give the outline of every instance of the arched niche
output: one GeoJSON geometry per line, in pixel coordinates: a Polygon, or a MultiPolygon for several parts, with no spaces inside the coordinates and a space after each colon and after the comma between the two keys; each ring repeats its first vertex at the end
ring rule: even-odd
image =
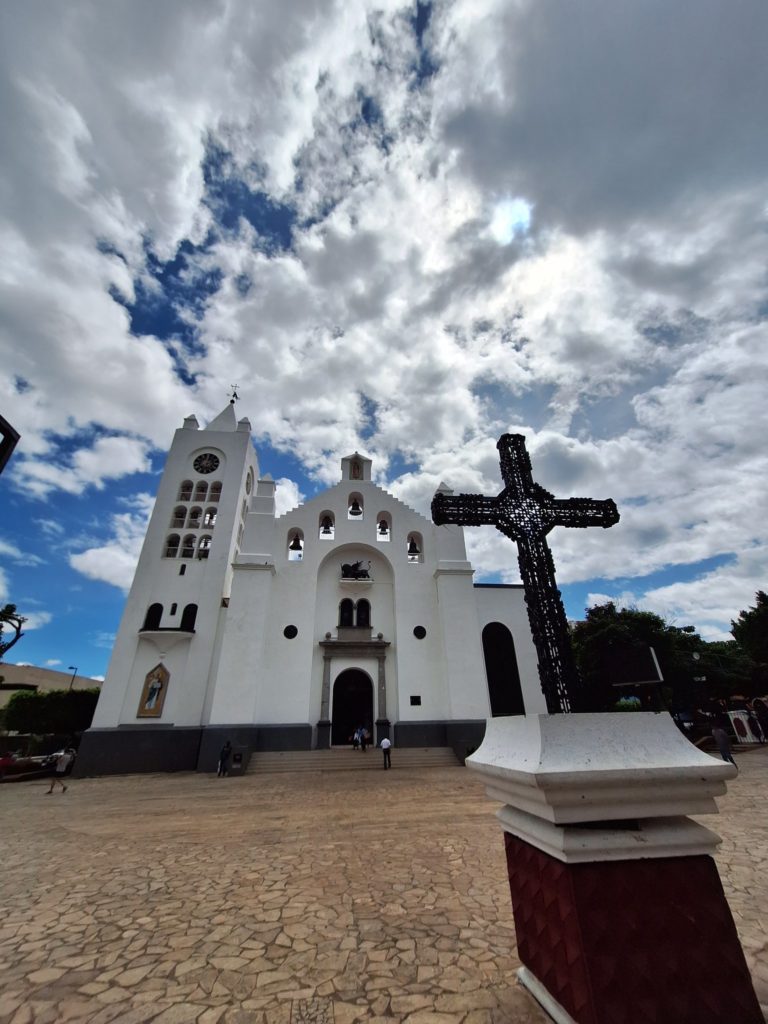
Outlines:
{"type": "Polygon", "coordinates": [[[493,717],[525,714],[525,708],[513,637],[507,626],[499,622],[490,622],[482,630],[482,640],[491,711],[493,717]]]}

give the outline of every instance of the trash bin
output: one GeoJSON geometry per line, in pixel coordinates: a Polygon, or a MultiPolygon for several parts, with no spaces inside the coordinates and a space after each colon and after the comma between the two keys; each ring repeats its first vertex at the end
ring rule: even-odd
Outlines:
{"type": "Polygon", "coordinates": [[[245,746],[234,745],[233,749],[229,775],[233,776],[238,775],[243,775],[247,769],[250,758],[250,749],[245,746]]]}

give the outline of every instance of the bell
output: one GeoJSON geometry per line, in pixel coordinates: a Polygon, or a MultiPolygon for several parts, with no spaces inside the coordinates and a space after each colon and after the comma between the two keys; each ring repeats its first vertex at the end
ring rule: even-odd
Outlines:
{"type": "Polygon", "coordinates": [[[349,514],[356,517],[362,515],[362,511],[359,502],[354,498],[349,508],[349,514]]]}
{"type": "Polygon", "coordinates": [[[332,522],[331,517],[327,516],[322,519],[321,533],[325,535],[330,535],[332,532],[332,522]]]}
{"type": "Polygon", "coordinates": [[[296,552],[302,552],[302,545],[298,534],[296,534],[291,542],[289,546],[289,550],[296,552]]]}
{"type": "Polygon", "coordinates": [[[388,524],[386,520],[382,519],[379,524],[378,530],[381,535],[386,535],[388,532],[388,524]]]}
{"type": "Polygon", "coordinates": [[[420,549],[413,538],[411,538],[408,545],[408,557],[414,557],[420,555],[420,549]]]}

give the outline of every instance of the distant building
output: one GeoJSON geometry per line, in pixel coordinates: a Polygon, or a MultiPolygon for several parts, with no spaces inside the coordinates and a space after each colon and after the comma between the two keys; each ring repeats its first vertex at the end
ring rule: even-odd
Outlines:
{"type": "Polygon", "coordinates": [[[347,744],[355,728],[365,726],[376,743],[387,735],[398,746],[452,746],[462,754],[481,740],[488,715],[546,711],[521,586],[475,585],[461,526],[437,526],[372,482],[372,461],[356,452],[341,460],[339,483],[279,518],[275,514],[275,483],[269,475],[261,477],[247,418],[237,421],[232,403],[202,431],[193,415],[175,433],[92,727],[83,737],[78,764],[81,773],[213,769],[224,740],[250,750],[308,749],[347,744]]]}
{"type": "Polygon", "coordinates": [[[33,691],[68,690],[72,682],[72,688],[77,690],[99,688],[102,682],[87,677],[75,675],[73,680],[71,671],[64,672],[27,665],[19,665],[2,662],[0,666],[0,676],[3,680],[0,684],[0,707],[4,707],[16,691],[33,691]]]}

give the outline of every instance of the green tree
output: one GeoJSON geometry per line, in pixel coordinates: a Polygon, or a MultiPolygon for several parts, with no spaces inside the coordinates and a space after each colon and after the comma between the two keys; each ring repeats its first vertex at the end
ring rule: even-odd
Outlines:
{"type": "Polygon", "coordinates": [[[5,717],[7,730],[14,732],[37,735],[52,734],[71,734],[84,731],[91,723],[100,691],[95,688],[83,690],[57,690],[41,692],[20,692],[13,695],[7,704],[5,717]]]}
{"type": "Polygon", "coordinates": [[[618,608],[610,602],[587,610],[585,619],[572,627],[572,640],[578,667],[597,707],[607,709],[613,706],[621,692],[614,689],[610,683],[638,678],[638,669],[648,658],[648,648],[653,647],[664,680],[663,689],[667,703],[676,708],[701,706],[711,698],[744,691],[749,685],[749,667],[734,643],[706,643],[696,632],[694,626],[673,626],[656,614],[631,608],[618,608]]]}
{"type": "Polygon", "coordinates": [[[0,662],[7,652],[21,639],[24,634],[22,628],[27,618],[18,614],[14,604],[6,604],[0,611],[0,662]],[[8,639],[3,639],[3,635],[6,625],[13,631],[13,635],[8,639]]]}
{"type": "Polygon", "coordinates": [[[731,632],[739,646],[743,649],[753,662],[759,665],[768,665],[768,595],[760,590],[756,594],[756,603],[755,607],[740,611],[737,620],[731,622],[731,632]]]}

